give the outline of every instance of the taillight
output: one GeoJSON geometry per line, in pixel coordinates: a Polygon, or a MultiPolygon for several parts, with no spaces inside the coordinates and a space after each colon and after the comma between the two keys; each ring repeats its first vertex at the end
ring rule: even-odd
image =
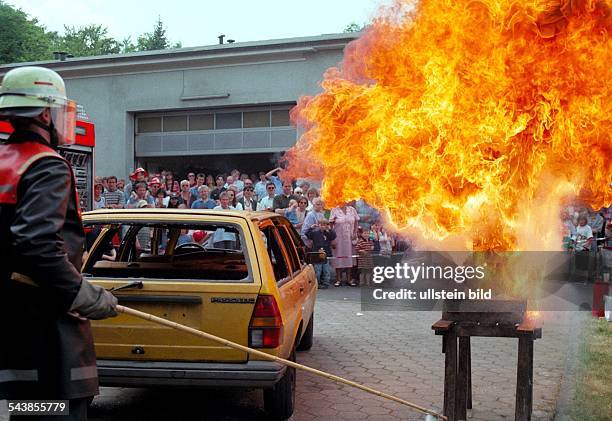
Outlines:
{"type": "Polygon", "coordinates": [[[249,346],[253,348],[277,348],[282,342],[282,317],[274,296],[268,295],[259,295],[257,299],[251,320],[249,326],[249,346]]]}

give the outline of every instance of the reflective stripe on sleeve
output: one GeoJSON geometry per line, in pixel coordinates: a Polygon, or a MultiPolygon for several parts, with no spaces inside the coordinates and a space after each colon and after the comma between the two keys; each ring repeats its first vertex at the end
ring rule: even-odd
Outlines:
{"type": "Polygon", "coordinates": [[[94,366],[89,366],[74,368],[72,368],[70,376],[71,380],[82,380],[94,378],[98,378],[97,368],[94,364],[94,366]]]}
{"type": "Polygon", "coordinates": [[[8,369],[0,370],[0,383],[16,381],[38,381],[38,370],[28,370],[8,369]]]}
{"type": "Polygon", "coordinates": [[[17,173],[20,175],[24,173],[33,163],[42,158],[47,157],[61,157],[55,152],[42,152],[32,156],[18,169],[17,173]]]}

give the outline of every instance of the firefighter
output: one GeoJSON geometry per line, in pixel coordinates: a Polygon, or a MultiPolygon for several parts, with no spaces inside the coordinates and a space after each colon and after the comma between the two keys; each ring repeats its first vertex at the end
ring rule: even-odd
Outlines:
{"type": "Polygon", "coordinates": [[[74,142],[76,103],[67,99],[63,79],[52,70],[39,67],[21,67],[10,71],[4,76],[0,90],[0,119],[9,121],[16,130],[0,147],[0,300],[0,399],[69,400],[70,415],[50,417],[54,420],[87,420],[87,402],[99,393],[95,354],[89,319],[102,319],[116,315],[117,300],[111,293],[84,280],[80,273],[83,252],[84,234],[71,165],[56,152],[57,147],[74,142]]]}

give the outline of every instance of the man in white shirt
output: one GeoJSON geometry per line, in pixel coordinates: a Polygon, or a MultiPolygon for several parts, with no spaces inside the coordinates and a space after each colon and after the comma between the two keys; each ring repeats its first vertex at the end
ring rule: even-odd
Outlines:
{"type": "Polygon", "coordinates": [[[257,206],[257,211],[273,211],[275,192],[276,188],[274,182],[268,182],[266,185],[267,196],[260,200],[257,206]]]}
{"type": "Polygon", "coordinates": [[[217,206],[212,209],[214,210],[237,210],[232,206],[230,204],[230,197],[228,193],[224,191],[219,195],[219,199],[220,205],[217,206]]]}
{"type": "MultiPolygon", "coordinates": [[[[257,206],[257,202],[254,198],[254,189],[253,184],[249,185],[245,183],[245,187],[243,193],[243,197],[238,200],[238,204],[242,205],[243,210],[252,211],[256,210],[257,206]]],[[[249,179],[245,181],[250,181],[249,179]]]]}
{"type": "Polygon", "coordinates": [[[586,216],[580,216],[578,220],[578,225],[576,228],[576,251],[586,251],[591,248],[591,244],[593,240],[593,235],[592,228],[587,224],[587,220],[586,216]]]}
{"type": "MultiPolygon", "coordinates": [[[[226,232],[225,228],[218,228],[213,235],[212,242],[214,248],[236,250],[236,234],[230,232],[226,232]]],[[[215,207],[213,210],[235,210],[235,208],[230,205],[230,197],[227,192],[223,191],[219,196],[220,205],[215,207]]]]}

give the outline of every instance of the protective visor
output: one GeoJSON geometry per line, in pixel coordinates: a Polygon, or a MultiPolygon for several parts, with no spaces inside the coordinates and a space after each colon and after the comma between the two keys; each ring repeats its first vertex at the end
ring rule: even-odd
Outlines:
{"type": "Polygon", "coordinates": [[[76,120],[77,116],[77,105],[75,101],[69,100],[68,99],[63,103],[55,102],[50,109],[52,121],[58,135],[58,143],[61,145],[70,145],[75,143],[76,120]]]}
{"type": "Polygon", "coordinates": [[[63,145],[67,145],[75,143],[76,120],[77,112],[77,105],[75,101],[63,97],[39,95],[35,92],[28,90],[19,90],[21,91],[1,92],[0,96],[5,97],[10,97],[10,101],[5,101],[4,107],[0,108],[0,119],[11,119],[16,117],[33,118],[37,116],[46,108],[50,108],[51,119],[58,136],[58,144],[63,145]]]}

